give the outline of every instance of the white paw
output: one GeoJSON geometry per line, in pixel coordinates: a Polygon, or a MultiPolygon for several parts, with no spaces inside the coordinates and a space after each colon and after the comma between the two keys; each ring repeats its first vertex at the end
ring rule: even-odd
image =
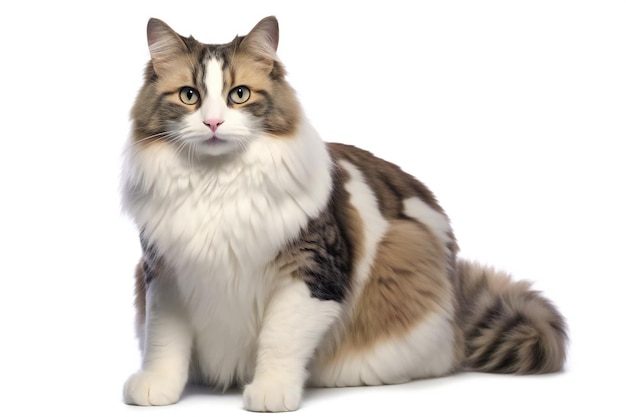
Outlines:
{"type": "Polygon", "coordinates": [[[145,406],[154,405],[167,405],[172,404],[178,401],[184,388],[185,383],[180,381],[180,378],[163,375],[145,371],[139,371],[129,377],[124,386],[124,402],[128,404],[145,406]]]}
{"type": "Polygon", "coordinates": [[[244,408],[249,411],[268,412],[276,412],[293,411],[298,409],[301,401],[303,389],[301,385],[297,384],[291,384],[280,381],[268,380],[263,380],[259,381],[254,381],[245,387],[243,396],[244,398],[244,408]]]}

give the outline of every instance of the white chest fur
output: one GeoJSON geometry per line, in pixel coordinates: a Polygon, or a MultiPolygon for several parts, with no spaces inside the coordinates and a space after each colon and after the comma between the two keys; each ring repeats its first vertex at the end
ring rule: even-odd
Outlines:
{"type": "Polygon", "coordinates": [[[124,188],[124,206],[129,213],[172,270],[180,295],[196,334],[196,352],[202,371],[215,383],[226,385],[233,379],[246,377],[254,360],[256,338],[261,324],[262,315],[278,277],[272,261],[289,240],[295,238],[310,217],[316,216],[325,205],[332,187],[330,159],[324,145],[312,129],[304,127],[298,136],[290,139],[260,138],[253,142],[243,154],[204,160],[194,160],[168,143],[154,144],[139,150],[133,149],[127,157],[124,188]]]}

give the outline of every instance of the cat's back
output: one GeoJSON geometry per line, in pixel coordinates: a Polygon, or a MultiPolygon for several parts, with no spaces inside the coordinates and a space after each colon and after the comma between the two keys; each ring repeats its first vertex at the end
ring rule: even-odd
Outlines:
{"type": "Polygon", "coordinates": [[[338,176],[339,180],[352,189],[349,193],[353,199],[353,203],[360,199],[369,199],[375,202],[376,210],[381,218],[387,221],[411,219],[423,224],[440,241],[449,247],[449,251],[456,252],[456,244],[448,218],[435,197],[428,187],[395,164],[380,158],[368,151],[355,146],[339,143],[328,143],[327,148],[336,166],[344,174],[338,176]]]}

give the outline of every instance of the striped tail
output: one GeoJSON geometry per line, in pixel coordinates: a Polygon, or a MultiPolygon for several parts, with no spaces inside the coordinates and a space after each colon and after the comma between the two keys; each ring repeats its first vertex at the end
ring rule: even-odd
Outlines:
{"type": "Polygon", "coordinates": [[[497,373],[534,374],[556,372],[562,369],[566,357],[567,329],[563,318],[553,305],[536,291],[531,290],[528,281],[513,282],[507,274],[464,261],[459,261],[458,268],[460,279],[460,312],[461,326],[465,339],[465,365],[468,370],[497,373]]]}

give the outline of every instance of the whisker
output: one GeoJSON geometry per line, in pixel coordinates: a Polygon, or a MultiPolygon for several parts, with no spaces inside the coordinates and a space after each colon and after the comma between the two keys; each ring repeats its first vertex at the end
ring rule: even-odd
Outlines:
{"type": "Polygon", "coordinates": [[[191,169],[193,164],[192,159],[192,150],[196,151],[194,145],[196,144],[192,142],[187,148],[188,150],[188,155],[187,155],[189,167],[190,165],[191,169]]]}
{"type": "Polygon", "coordinates": [[[245,152],[247,149],[249,144],[253,141],[254,137],[253,135],[249,134],[247,135],[243,135],[239,137],[240,139],[236,141],[241,152],[245,152]]]}
{"type": "Polygon", "coordinates": [[[128,143],[125,145],[128,147],[147,141],[154,139],[162,138],[166,138],[172,134],[177,132],[175,131],[177,130],[172,130],[168,131],[164,131],[156,133],[152,135],[150,135],[141,139],[133,139],[128,143]]]}
{"type": "MultiPolygon", "coordinates": [[[[196,155],[198,151],[200,144],[199,142],[194,142],[193,145],[193,154],[196,155]]],[[[191,158],[191,153],[190,156],[190,165],[192,172],[193,170],[193,158],[191,158]]]]}
{"type": "Polygon", "coordinates": [[[178,136],[172,138],[174,142],[177,142],[177,146],[175,151],[175,155],[178,157],[188,145],[187,142],[184,141],[184,137],[181,135],[176,135],[178,136]]]}
{"type": "Polygon", "coordinates": [[[160,132],[140,139],[133,139],[125,145],[123,149],[122,148],[122,153],[126,153],[132,150],[133,154],[139,152],[140,150],[139,144],[157,139],[172,139],[180,134],[175,130],[171,130],[167,131],[160,132]]]}

